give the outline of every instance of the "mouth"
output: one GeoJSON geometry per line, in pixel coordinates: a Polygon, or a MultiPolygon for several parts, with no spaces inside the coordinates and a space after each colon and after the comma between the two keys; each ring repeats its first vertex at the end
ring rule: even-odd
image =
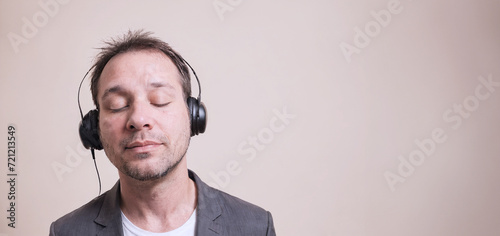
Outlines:
{"type": "Polygon", "coordinates": [[[164,144],[162,143],[157,141],[151,140],[143,140],[139,141],[135,141],[130,143],[125,146],[125,150],[129,150],[141,152],[144,152],[152,150],[164,144]]]}

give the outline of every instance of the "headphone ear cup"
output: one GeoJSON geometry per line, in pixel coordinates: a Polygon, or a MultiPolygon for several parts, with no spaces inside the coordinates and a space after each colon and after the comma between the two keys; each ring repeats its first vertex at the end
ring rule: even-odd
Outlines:
{"type": "Polygon", "coordinates": [[[91,110],[84,116],[80,124],[79,130],[80,138],[85,148],[90,149],[94,149],[101,150],[103,149],[102,144],[99,137],[98,128],[98,111],[96,110],[91,110]]]}
{"type": "Polygon", "coordinates": [[[197,131],[200,133],[204,133],[206,129],[207,119],[206,108],[203,102],[199,102],[197,99],[198,104],[198,108],[197,127],[197,131]]]}
{"type": "Polygon", "coordinates": [[[192,97],[189,97],[187,101],[188,107],[190,113],[191,131],[191,136],[197,135],[201,133],[204,133],[206,128],[206,109],[203,103],[201,103],[196,99],[192,97]]]}

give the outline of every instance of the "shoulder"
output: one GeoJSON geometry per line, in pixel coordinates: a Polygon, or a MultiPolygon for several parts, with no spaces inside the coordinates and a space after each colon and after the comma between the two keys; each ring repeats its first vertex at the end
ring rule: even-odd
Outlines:
{"type": "Polygon", "coordinates": [[[119,206],[119,182],[117,182],[113,188],[77,209],[63,216],[52,223],[50,227],[50,235],[90,235],[94,234],[105,227],[109,228],[111,230],[115,230],[117,223],[118,225],[121,221],[119,206]]]}
{"type": "Polygon", "coordinates": [[[219,226],[220,226],[220,231],[224,232],[228,235],[275,235],[272,216],[270,212],[258,206],[224,192],[211,187],[202,182],[194,173],[190,173],[190,177],[195,181],[198,189],[198,206],[199,214],[198,221],[205,218],[213,220],[211,221],[219,226]]]}
{"type": "Polygon", "coordinates": [[[224,192],[210,187],[210,191],[214,191],[218,195],[220,204],[223,209],[224,213],[232,216],[236,216],[244,218],[255,218],[255,220],[261,220],[266,217],[268,212],[262,208],[258,206],[224,192]]]}
{"type": "Polygon", "coordinates": [[[94,220],[98,215],[104,201],[105,193],[77,209],[63,216],[57,220],[52,223],[50,230],[52,235],[68,235],[73,233],[87,230],[95,224],[94,220]]]}

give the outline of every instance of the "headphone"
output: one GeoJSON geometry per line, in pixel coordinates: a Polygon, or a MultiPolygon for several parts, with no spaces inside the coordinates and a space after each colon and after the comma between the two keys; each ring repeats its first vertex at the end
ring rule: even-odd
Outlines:
{"type": "MultiPolygon", "coordinates": [[[[84,117],[80,104],[80,92],[82,84],[88,74],[95,66],[94,66],[87,71],[80,84],[78,91],[78,104],[81,116],[81,120],[79,130],[80,138],[85,148],[90,150],[95,161],[94,149],[102,150],[103,148],[99,135],[98,117],[99,113],[97,109],[91,110],[84,117]]],[[[187,104],[190,118],[191,136],[194,136],[205,132],[207,121],[206,107],[201,101],[201,85],[196,73],[189,63],[181,57],[178,56],[190,69],[193,73],[197,81],[199,93],[197,98],[192,97],[188,97],[187,104]]]]}

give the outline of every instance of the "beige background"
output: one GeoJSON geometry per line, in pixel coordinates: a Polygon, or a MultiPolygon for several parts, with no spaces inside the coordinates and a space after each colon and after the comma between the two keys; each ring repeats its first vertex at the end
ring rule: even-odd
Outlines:
{"type": "MultiPolygon", "coordinates": [[[[201,79],[204,101],[208,108],[209,120],[206,134],[193,138],[188,155],[188,165],[206,181],[225,191],[266,208],[273,213],[278,235],[440,235],[500,235],[500,144],[500,26],[500,1],[405,0],[349,1],[259,1],[222,0],[188,1],[24,1],[0,0],[0,123],[2,134],[0,170],[0,235],[47,235],[50,222],[97,196],[98,185],[90,153],[82,148],[77,131],[79,120],[76,97],[78,84],[90,65],[102,41],[131,29],[145,28],[169,43],[193,65],[201,79]],[[13,123],[17,129],[17,210],[16,229],[7,228],[7,125],[13,123]],[[284,110],[295,117],[282,122],[275,112],[284,110]],[[8,38],[15,34],[26,39],[17,46],[8,38]],[[481,76],[496,82],[488,89],[479,81],[481,76]],[[351,44],[352,55],[346,57],[341,48],[351,44]],[[421,151],[415,140],[425,143],[428,155],[421,151]],[[259,144],[253,148],[247,141],[256,136],[259,144]],[[67,172],[57,174],[53,166],[64,167],[67,172]],[[384,177],[390,173],[396,182],[391,185],[384,177]],[[467,110],[457,114],[458,105],[467,110]],[[214,176],[230,176],[218,181],[214,176]]],[[[104,190],[109,189],[117,179],[117,172],[101,151],[97,155],[104,190]]],[[[87,82],[80,98],[85,112],[93,108],[87,82]]]]}

